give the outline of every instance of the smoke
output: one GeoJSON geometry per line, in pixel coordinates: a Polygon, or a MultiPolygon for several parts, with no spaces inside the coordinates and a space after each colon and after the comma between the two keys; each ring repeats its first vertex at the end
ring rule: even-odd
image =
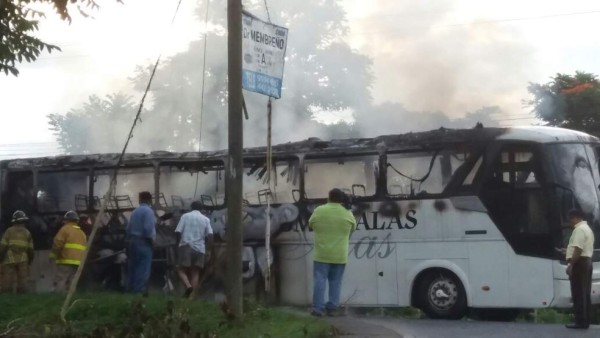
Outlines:
{"type": "MultiPolygon", "coordinates": [[[[521,103],[520,91],[526,92],[525,70],[530,62],[531,48],[515,37],[516,33],[508,26],[486,24],[452,25],[453,0],[436,3],[436,9],[427,9],[415,2],[379,1],[368,20],[353,20],[349,26],[343,6],[337,1],[303,3],[288,0],[272,4],[271,12],[274,23],[288,27],[289,33],[282,98],[273,102],[273,124],[272,139],[275,144],[315,137],[321,138],[367,136],[433,129],[441,127],[471,127],[481,121],[486,126],[498,125],[497,119],[521,103]],[[335,125],[325,125],[319,122],[335,120],[335,116],[348,116],[349,111],[355,116],[335,125]]],[[[154,150],[185,151],[222,149],[227,148],[227,43],[223,31],[226,12],[215,9],[225,2],[212,3],[206,54],[203,39],[192,41],[187,50],[165,59],[158,70],[145,111],[130,143],[129,152],[148,152],[154,150]],[[202,66],[205,55],[207,66],[205,72],[202,66]]],[[[131,109],[110,127],[97,128],[98,123],[82,128],[92,152],[117,152],[136,112],[131,109]]],[[[267,97],[245,91],[245,99],[250,118],[244,121],[244,146],[264,146],[267,141],[267,97]]],[[[149,68],[141,67],[131,79],[139,93],[145,88],[149,77],[149,68]]],[[[205,3],[198,0],[196,10],[197,21],[192,29],[202,31],[205,3]]],[[[245,8],[260,16],[265,10],[261,1],[245,1],[245,8]]]]}
{"type": "MultiPolygon", "coordinates": [[[[402,129],[419,129],[429,125],[430,119],[444,122],[464,116],[468,112],[487,106],[497,106],[506,113],[522,112],[521,99],[527,96],[526,87],[530,78],[534,52],[533,47],[522,41],[519,32],[509,25],[472,21],[457,14],[457,0],[436,1],[434,7],[417,2],[403,2],[384,0],[378,2],[368,19],[352,21],[350,38],[354,46],[375,60],[374,71],[377,78],[373,88],[373,94],[376,104],[388,101],[402,104],[399,108],[398,119],[387,120],[386,124],[395,123],[402,129]],[[407,110],[421,112],[408,119],[402,112],[407,110]]],[[[380,107],[382,115],[390,118],[388,102],[380,107]]],[[[368,134],[372,134],[372,128],[368,128],[368,134]]]]}

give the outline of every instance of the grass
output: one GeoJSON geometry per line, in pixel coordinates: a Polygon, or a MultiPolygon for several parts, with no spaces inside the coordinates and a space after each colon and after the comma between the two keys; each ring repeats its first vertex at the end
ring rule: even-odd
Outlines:
{"type": "Polygon", "coordinates": [[[258,304],[245,304],[245,316],[243,324],[237,325],[227,320],[225,313],[227,309],[220,308],[217,304],[199,301],[192,302],[160,295],[144,298],[129,295],[105,293],[79,294],[67,315],[67,325],[62,324],[58,315],[65,296],[49,294],[0,295],[0,337],[4,335],[15,337],[92,337],[96,338],[111,337],[167,337],[171,336],[184,337],[330,337],[337,335],[335,329],[325,321],[284,312],[258,304]]]}

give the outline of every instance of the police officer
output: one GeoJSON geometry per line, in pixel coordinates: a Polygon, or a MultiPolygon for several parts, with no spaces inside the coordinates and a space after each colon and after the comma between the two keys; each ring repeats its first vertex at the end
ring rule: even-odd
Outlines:
{"type": "Polygon", "coordinates": [[[73,211],[68,211],[63,218],[63,225],[57,234],[54,238],[51,254],[51,259],[55,260],[57,267],[53,285],[55,291],[66,291],[82,260],[84,252],[86,248],[87,238],[85,234],[81,229],[78,223],[80,218],[77,213],[73,211]]]}
{"type": "Polygon", "coordinates": [[[27,292],[27,281],[29,274],[29,267],[34,257],[33,239],[30,232],[26,229],[25,224],[29,219],[23,211],[18,210],[13,213],[11,224],[13,225],[7,229],[0,242],[0,261],[2,264],[2,277],[1,292],[13,292],[16,284],[16,292],[27,292]]]}

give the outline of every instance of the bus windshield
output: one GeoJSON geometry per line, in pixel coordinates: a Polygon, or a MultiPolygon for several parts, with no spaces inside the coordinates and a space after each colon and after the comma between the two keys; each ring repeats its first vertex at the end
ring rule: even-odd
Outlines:
{"type": "MultiPolygon", "coordinates": [[[[595,249],[600,248],[600,200],[598,187],[600,183],[599,160],[598,147],[590,144],[557,144],[551,146],[551,151],[555,169],[555,176],[561,212],[561,221],[563,225],[567,225],[566,215],[569,209],[574,208],[580,208],[586,215],[590,226],[593,230],[596,238],[595,245],[595,249]]],[[[566,227],[563,231],[563,246],[567,245],[571,230],[566,227]]],[[[596,252],[595,257],[596,259],[600,258],[596,252]]]]}

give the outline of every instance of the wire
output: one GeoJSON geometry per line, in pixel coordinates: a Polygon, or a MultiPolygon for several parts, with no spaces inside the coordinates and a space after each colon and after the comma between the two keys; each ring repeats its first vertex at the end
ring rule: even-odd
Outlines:
{"type": "Polygon", "coordinates": [[[269,9],[267,4],[267,0],[264,0],[264,4],[267,15],[267,16],[269,23],[271,23],[271,19],[269,9]]]}
{"type": "Polygon", "coordinates": [[[199,139],[199,152],[201,149],[202,129],[202,125],[204,105],[205,86],[206,70],[207,41],[208,23],[209,10],[210,0],[207,0],[207,4],[205,17],[204,28],[204,43],[202,71],[201,94],[200,116],[199,139]]]}
{"type": "Polygon", "coordinates": [[[517,118],[513,118],[497,119],[492,121],[499,122],[505,121],[520,120],[531,120],[538,119],[535,117],[521,117],[517,118]]]}
{"type": "MultiPolygon", "coordinates": [[[[201,147],[203,118],[204,102],[205,89],[206,67],[207,43],[208,21],[210,0],[207,0],[207,4],[205,16],[204,29],[204,43],[202,71],[201,94],[200,114],[199,125],[199,138],[198,142],[199,144],[198,151],[200,152],[202,148],[201,147]]],[[[196,199],[198,187],[200,170],[197,174],[194,195],[196,199]]],[[[217,189],[218,187],[218,180],[217,182],[217,189]]]]}
{"type": "MultiPolygon", "coordinates": [[[[535,20],[548,19],[553,19],[562,17],[595,14],[599,14],[600,10],[594,10],[590,11],[586,11],[567,13],[562,13],[539,16],[524,17],[516,18],[511,18],[492,20],[481,21],[467,22],[454,24],[442,25],[438,26],[432,25],[432,27],[446,28],[476,25],[493,24],[507,22],[519,22],[535,20]]],[[[365,36],[378,34],[389,33],[398,31],[398,29],[391,29],[389,30],[379,30],[362,32],[352,33],[347,34],[347,36],[365,36]]]]}

